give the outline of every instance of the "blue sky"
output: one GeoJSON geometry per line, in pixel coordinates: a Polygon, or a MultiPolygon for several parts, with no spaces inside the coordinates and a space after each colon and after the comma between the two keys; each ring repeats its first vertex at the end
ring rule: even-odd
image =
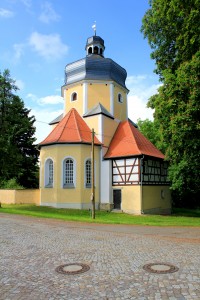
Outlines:
{"type": "Polygon", "coordinates": [[[158,77],[153,73],[154,63],[150,58],[151,49],[140,31],[143,16],[148,8],[148,0],[130,0],[118,1],[110,0],[92,1],[44,0],[0,0],[0,70],[9,69],[19,88],[18,94],[23,100],[27,108],[31,109],[31,114],[36,116],[36,130],[37,143],[45,138],[49,132],[48,123],[63,111],[63,100],[60,96],[60,89],[64,82],[64,69],[67,64],[85,57],[85,46],[87,38],[93,35],[92,26],[96,20],[97,34],[104,39],[106,49],[104,53],[105,57],[111,58],[127,70],[128,75],[126,85],[130,91],[128,99],[129,116],[135,123],[139,117],[143,120],[147,118],[152,119],[153,111],[146,108],[147,99],[155,93],[159,85],[158,77]]]}

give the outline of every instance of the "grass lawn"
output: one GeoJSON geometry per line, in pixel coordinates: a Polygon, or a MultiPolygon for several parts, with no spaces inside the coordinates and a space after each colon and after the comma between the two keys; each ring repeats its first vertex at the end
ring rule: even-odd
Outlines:
{"type": "Polygon", "coordinates": [[[200,226],[200,209],[196,210],[176,209],[173,210],[173,214],[171,216],[149,215],[144,215],[140,216],[132,215],[121,213],[108,212],[102,211],[96,211],[96,218],[94,221],[91,217],[91,211],[86,210],[64,209],[59,209],[48,207],[20,204],[22,205],[10,205],[2,204],[0,209],[0,213],[18,214],[32,216],[36,217],[51,218],[71,221],[88,222],[93,223],[116,224],[123,224],[161,226],[200,226]]]}

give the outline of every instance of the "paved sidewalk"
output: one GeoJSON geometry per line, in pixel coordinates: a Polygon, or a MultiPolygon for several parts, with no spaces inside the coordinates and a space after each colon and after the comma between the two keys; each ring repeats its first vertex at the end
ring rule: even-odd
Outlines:
{"type": "Polygon", "coordinates": [[[58,300],[62,299],[79,300],[102,300],[145,299],[152,300],[167,299],[189,300],[200,299],[200,228],[178,227],[170,227],[166,228],[125,225],[104,225],[77,223],[4,214],[0,213],[0,300],[58,300]],[[55,271],[56,267],[70,263],[80,263],[88,265],[90,269],[85,273],[73,275],[60,274],[55,271]],[[161,274],[149,273],[143,269],[144,265],[151,263],[165,263],[172,264],[180,269],[175,273],[161,274]]]}

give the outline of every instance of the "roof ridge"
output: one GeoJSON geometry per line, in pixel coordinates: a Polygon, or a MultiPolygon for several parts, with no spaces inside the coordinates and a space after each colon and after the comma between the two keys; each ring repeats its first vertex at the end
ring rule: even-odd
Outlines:
{"type": "MultiPolygon", "coordinates": [[[[71,111],[69,111],[69,112],[61,121],[66,117],[66,121],[64,125],[65,126],[60,126],[60,124],[57,125],[61,127],[61,132],[58,138],[56,139],[59,140],[62,135],[68,121],[71,113],[71,111]]],[[[56,127],[55,128],[56,130],[56,127]]]]}
{"type": "Polygon", "coordinates": [[[82,140],[83,142],[82,137],[80,133],[81,129],[80,131],[78,120],[77,122],[77,118],[78,116],[76,114],[77,112],[75,108],[72,108],[72,110],[74,114],[74,118],[76,127],[77,127],[77,132],[79,136],[81,142],[82,140]]]}
{"type": "Polygon", "coordinates": [[[127,121],[124,121],[128,123],[129,128],[131,132],[132,138],[134,139],[138,152],[142,153],[141,152],[141,151],[138,145],[138,143],[136,139],[134,134],[133,133],[132,128],[133,124],[132,126],[131,121],[130,123],[128,119],[127,121]]]}

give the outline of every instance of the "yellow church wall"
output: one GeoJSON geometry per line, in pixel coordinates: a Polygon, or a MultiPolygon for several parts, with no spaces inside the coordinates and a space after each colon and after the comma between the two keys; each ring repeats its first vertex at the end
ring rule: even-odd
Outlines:
{"type": "Polygon", "coordinates": [[[70,87],[67,87],[65,91],[65,100],[64,98],[65,104],[65,109],[66,109],[65,113],[69,112],[71,110],[69,109],[75,108],[79,113],[82,117],[83,111],[83,85],[79,83],[78,85],[74,85],[70,87]],[[73,101],[71,101],[71,96],[75,91],[77,94],[77,100],[73,101]]]}
{"type": "MultiPolygon", "coordinates": [[[[93,115],[95,116],[91,116],[84,118],[84,120],[91,130],[94,129],[95,133],[98,134],[99,132],[100,131],[99,126],[99,115],[93,115]]],[[[98,137],[98,136],[97,134],[97,139],[98,137]]]]}
{"type": "Polygon", "coordinates": [[[170,213],[171,211],[171,196],[169,188],[169,186],[143,186],[142,190],[143,200],[142,206],[143,208],[143,212],[145,213],[154,214],[159,213],[157,214],[164,213],[170,213]]]}
{"type": "MultiPolygon", "coordinates": [[[[40,180],[41,188],[41,205],[48,205],[58,207],[81,208],[88,208],[90,205],[91,199],[91,190],[85,187],[85,160],[91,157],[91,145],[76,145],[72,144],[70,145],[54,145],[46,147],[42,147],[41,152],[41,182],[40,180]],[[63,188],[63,160],[67,157],[72,157],[75,161],[76,165],[75,170],[75,188],[63,188]],[[44,176],[45,178],[44,169],[45,162],[47,158],[51,158],[54,162],[54,183],[52,188],[45,187],[44,176]]],[[[100,147],[95,146],[95,172],[96,176],[97,176],[95,180],[96,184],[95,193],[97,207],[99,202],[99,163],[100,147]]]]}
{"type": "Polygon", "coordinates": [[[140,192],[141,194],[140,186],[138,185],[133,185],[131,186],[125,186],[121,187],[121,194],[122,192],[121,198],[122,196],[121,208],[124,212],[129,213],[137,214],[141,214],[141,207],[140,192]]]}
{"type": "Polygon", "coordinates": [[[105,147],[108,147],[115,132],[119,124],[117,121],[110,118],[104,116],[103,119],[103,131],[104,137],[103,142],[105,147]]]}
{"type": "MultiPolygon", "coordinates": [[[[119,122],[110,118],[107,117],[99,114],[100,115],[96,115],[84,118],[84,120],[87,124],[91,130],[94,129],[96,136],[104,145],[106,147],[108,147],[115,132],[119,124],[119,122]],[[100,122],[100,121],[102,117],[102,122],[100,122]],[[102,123],[102,128],[100,128],[100,127],[102,123]]],[[[106,149],[104,154],[106,153],[107,149],[108,148],[104,148],[106,149]]]]}
{"type": "Polygon", "coordinates": [[[127,119],[127,106],[126,93],[123,89],[116,85],[114,87],[114,114],[115,118],[116,118],[122,121],[127,119]],[[118,100],[118,94],[121,94],[123,99],[123,103],[120,103],[118,100]]]}
{"type": "Polygon", "coordinates": [[[101,103],[109,112],[110,110],[110,85],[108,84],[103,83],[99,84],[95,83],[88,83],[88,110],[92,109],[96,104],[101,103]]]}

